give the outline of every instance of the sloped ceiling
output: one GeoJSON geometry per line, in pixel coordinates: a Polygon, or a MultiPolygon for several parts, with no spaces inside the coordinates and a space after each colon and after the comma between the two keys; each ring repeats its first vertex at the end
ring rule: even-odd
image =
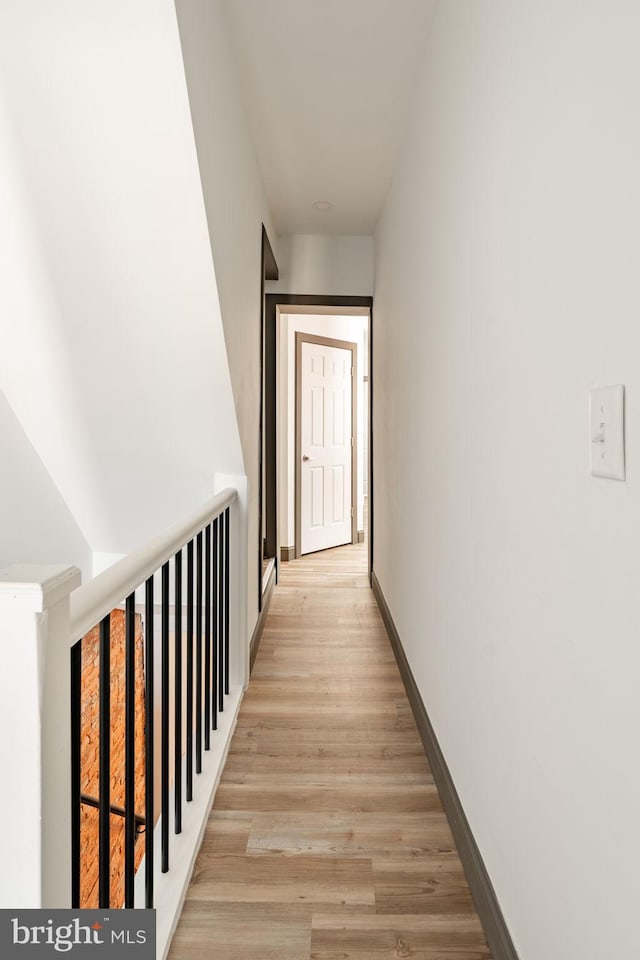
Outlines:
{"type": "Polygon", "coordinates": [[[372,233],[389,183],[406,120],[415,77],[424,48],[435,0],[225,0],[225,10],[235,59],[275,227],[280,234],[311,233],[355,235],[372,233]],[[329,212],[314,210],[315,201],[328,201],[334,205],[329,212]]]}

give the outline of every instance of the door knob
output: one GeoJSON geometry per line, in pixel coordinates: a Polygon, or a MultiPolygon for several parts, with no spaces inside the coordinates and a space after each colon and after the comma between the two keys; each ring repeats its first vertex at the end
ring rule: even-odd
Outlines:
{"type": "Polygon", "coordinates": [[[302,460],[303,458],[303,462],[306,462],[310,460],[311,459],[308,455],[304,454],[302,460]]]}

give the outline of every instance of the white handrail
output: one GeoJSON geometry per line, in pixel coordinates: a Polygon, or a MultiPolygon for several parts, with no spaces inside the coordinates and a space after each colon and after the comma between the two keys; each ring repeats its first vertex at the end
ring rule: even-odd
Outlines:
{"type": "Polygon", "coordinates": [[[80,639],[105,616],[166,562],[209,522],[237,500],[237,490],[227,487],[185,520],[177,523],[122,559],[93,579],[73,592],[70,597],[70,616],[71,622],[70,639],[71,645],[80,639]]]}

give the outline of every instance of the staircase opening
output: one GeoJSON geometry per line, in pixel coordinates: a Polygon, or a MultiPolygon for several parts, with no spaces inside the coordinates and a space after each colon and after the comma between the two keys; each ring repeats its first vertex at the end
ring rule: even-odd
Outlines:
{"type": "MultiPolygon", "coordinates": [[[[82,639],[81,770],[81,837],[80,908],[94,909],[99,907],[99,855],[100,759],[100,629],[97,625],[82,639]]],[[[126,716],[125,709],[126,671],[126,636],[125,611],[115,608],[110,615],[110,717],[111,782],[110,786],[111,902],[118,905],[124,903],[126,778],[125,773],[126,716]]],[[[142,616],[135,614],[135,811],[136,815],[135,870],[139,867],[144,855],[145,807],[145,703],[144,648],[142,616]]]]}

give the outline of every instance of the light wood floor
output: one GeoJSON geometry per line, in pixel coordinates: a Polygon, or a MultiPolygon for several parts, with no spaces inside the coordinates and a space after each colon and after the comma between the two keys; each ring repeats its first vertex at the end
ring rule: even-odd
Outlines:
{"type": "Polygon", "coordinates": [[[489,954],[442,807],[426,762],[407,698],[366,574],[366,546],[360,545],[322,552],[281,566],[281,582],[274,595],[262,642],[170,956],[172,960],[487,960],[489,954]]]}

